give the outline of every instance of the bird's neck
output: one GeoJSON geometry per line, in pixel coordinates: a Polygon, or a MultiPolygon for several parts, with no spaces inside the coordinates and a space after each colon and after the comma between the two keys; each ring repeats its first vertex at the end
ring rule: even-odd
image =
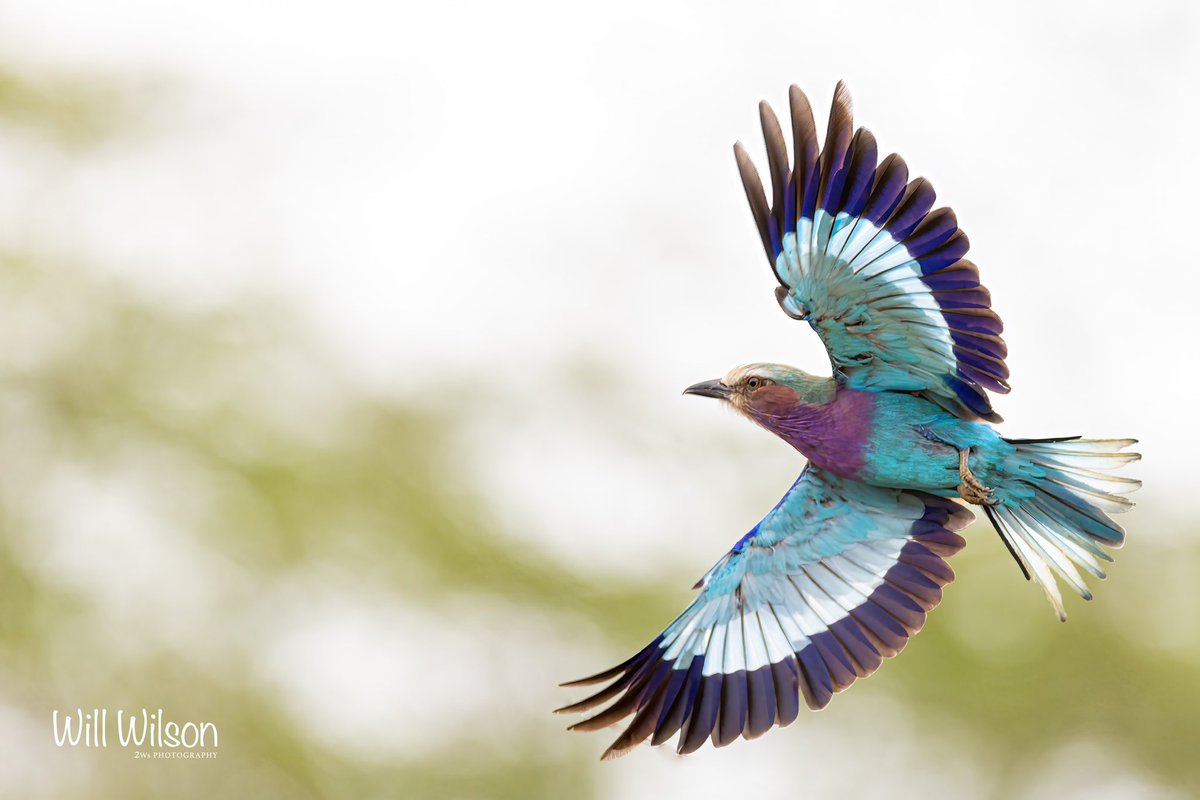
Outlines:
{"type": "Polygon", "coordinates": [[[757,423],[786,441],[798,450],[814,465],[846,478],[856,478],[863,468],[874,415],[874,393],[839,389],[828,402],[815,404],[803,402],[792,391],[745,410],[747,414],[757,423]]]}

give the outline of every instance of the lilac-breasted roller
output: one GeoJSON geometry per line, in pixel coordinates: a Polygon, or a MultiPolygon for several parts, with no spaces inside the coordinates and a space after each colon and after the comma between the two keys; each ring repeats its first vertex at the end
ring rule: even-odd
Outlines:
{"type": "Polygon", "coordinates": [[[981,506],[1026,577],[1040,584],[1061,619],[1066,620],[1056,575],[1087,600],[1091,597],[1077,567],[1101,579],[1108,548],[1120,547],[1125,531],[1108,516],[1133,505],[1124,497],[1141,483],[1107,472],[1140,457],[1125,450],[1134,439],[1003,439],[990,424],[1000,422],[986,392],[1008,393],[1002,326],[974,264],[965,259],[969,244],[950,208],[934,209],[935,192],[923,177],[910,181],[906,163],[895,154],[878,161],[875,137],[863,127],[854,131],[849,93],[837,84],[823,149],[819,149],[812,111],[804,93],[791,86],[792,160],[776,115],[766,103],[759,105],[772,191],[769,201],[751,159],[739,142],[733,149],[759,236],[779,286],[774,291],[784,313],[807,322],[828,348],[833,377],[818,377],[782,364],[750,364],[685,392],[718,399],[791,444],[809,463],[783,499],[698,582],[699,593],[682,614],[640,652],[614,668],[566,686],[606,683],[603,689],[559,712],[580,712],[614,702],[571,728],[590,731],[633,717],[603,758],[621,755],[647,739],[656,746],[678,734],[678,752],[691,753],[709,739],[718,747],[793,722],[802,702],[814,710],[903,648],[939,601],[953,574],[945,560],[966,544],[957,532],[975,518],[960,501],[981,506]]]}

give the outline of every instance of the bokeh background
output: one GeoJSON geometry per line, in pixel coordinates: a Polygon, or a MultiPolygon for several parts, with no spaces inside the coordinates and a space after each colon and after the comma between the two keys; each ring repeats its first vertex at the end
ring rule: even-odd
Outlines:
{"type": "Polygon", "coordinates": [[[37,2],[0,7],[0,789],[2,797],[864,797],[1183,798],[1200,794],[1200,495],[1196,472],[1197,147],[1200,10],[1192,3],[552,3],[37,2]],[[1071,597],[1064,626],[986,528],[971,529],[945,602],[904,655],[825,709],[759,741],[685,758],[646,748],[612,764],[595,760],[611,736],[567,734],[550,709],[580,697],[554,684],[609,666],[639,648],[687,602],[690,585],[787,489],[802,463],[784,444],[680,390],[750,360],[825,368],[816,337],[778,312],[729,149],[741,137],[759,154],[756,101],[784,102],[788,83],[803,84],[822,118],[838,77],[849,81],[861,121],[955,207],[1008,329],[1014,394],[998,401],[1009,435],[1135,435],[1142,440],[1140,507],[1125,517],[1130,539],[1090,605],[1071,597]],[[219,727],[216,761],[138,761],[128,751],[54,747],[52,709],[148,707],[219,727]]]}

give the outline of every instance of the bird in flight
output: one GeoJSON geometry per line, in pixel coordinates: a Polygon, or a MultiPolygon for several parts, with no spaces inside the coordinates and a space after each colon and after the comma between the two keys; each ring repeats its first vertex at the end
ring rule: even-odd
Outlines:
{"type": "Polygon", "coordinates": [[[693,603],[644,649],[614,668],[563,686],[605,685],[559,713],[585,712],[613,702],[571,728],[590,732],[633,717],[602,758],[620,756],[648,739],[656,746],[678,734],[677,752],[692,753],[708,740],[718,747],[792,723],[802,703],[815,710],[902,649],[921,628],[954,574],[945,560],[966,544],[957,532],[975,518],[961,501],[981,507],[1025,575],[1040,585],[1061,620],[1066,618],[1056,576],[1087,600],[1092,597],[1078,569],[1102,579],[1106,550],[1121,546],[1125,531],[1108,516],[1132,507],[1125,496],[1141,483],[1108,472],[1141,457],[1125,450],[1134,439],[1003,439],[990,423],[1000,422],[986,392],[1008,393],[1002,326],[974,264],[965,259],[969,243],[950,208],[934,209],[935,193],[926,179],[909,180],[907,164],[895,153],[879,160],[875,138],[867,129],[853,127],[850,93],[838,82],[822,150],[808,99],[796,85],[790,88],[792,158],[777,116],[765,102],[759,105],[772,193],[769,201],[757,170],[740,142],[733,149],[757,230],[778,285],[774,294],[786,315],[807,322],[823,341],[832,364],[832,377],[818,377],[789,366],[761,363],[734,368],[724,378],[695,384],[686,393],[717,399],[792,445],[809,463],[781,501],[702,577],[693,603]]]}

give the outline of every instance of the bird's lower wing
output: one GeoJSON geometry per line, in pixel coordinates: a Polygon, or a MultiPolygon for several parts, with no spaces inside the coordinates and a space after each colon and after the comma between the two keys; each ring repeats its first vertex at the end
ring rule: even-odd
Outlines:
{"type": "Polygon", "coordinates": [[[612,700],[607,708],[572,726],[572,730],[593,731],[634,715],[625,730],[605,753],[604,758],[619,756],[649,738],[657,746],[679,733],[678,753],[692,753],[708,739],[720,747],[740,737],[755,738],[775,725],[788,725],[798,716],[800,696],[811,709],[822,709],[834,694],[877,669],[884,658],[896,655],[920,628],[954,574],[944,560],[965,545],[956,532],[972,520],[972,513],[952,501],[918,493],[872,487],[808,467],[778,505],[701,580],[702,592],[670,626],[643,650],[615,668],[563,686],[608,683],[600,691],[558,712],[585,712],[612,700]]]}

